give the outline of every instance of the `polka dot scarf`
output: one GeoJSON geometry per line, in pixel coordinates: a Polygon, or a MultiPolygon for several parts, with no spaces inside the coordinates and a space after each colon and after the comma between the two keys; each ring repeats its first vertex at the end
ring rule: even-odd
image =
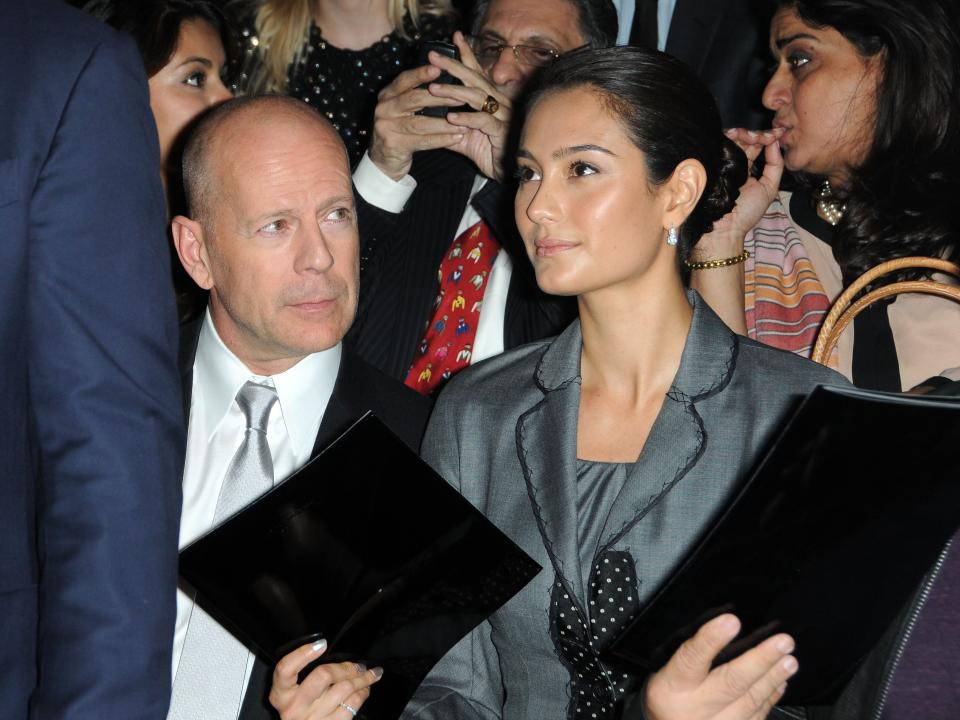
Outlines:
{"type": "Polygon", "coordinates": [[[599,656],[637,614],[639,605],[634,561],[628,551],[606,550],[597,556],[588,591],[586,613],[582,611],[561,581],[555,582],[551,596],[550,631],[561,659],[571,674],[571,699],[567,717],[576,720],[612,719],[620,717],[624,697],[637,683],[636,679],[608,668],[601,663],[599,656]]]}

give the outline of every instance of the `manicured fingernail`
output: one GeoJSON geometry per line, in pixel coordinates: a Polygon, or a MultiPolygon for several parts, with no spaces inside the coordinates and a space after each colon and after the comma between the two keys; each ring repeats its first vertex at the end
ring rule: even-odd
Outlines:
{"type": "Polygon", "coordinates": [[[321,639],[313,644],[311,647],[311,652],[318,653],[324,651],[327,647],[327,642],[325,639],[321,639]]]}
{"type": "Polygon", "coordinates": [[[451,113],[447,113],[447,118],[450,119],[458,119],[459,117],[459,113],[453,112],[449,112],[451,113]]]}
{"type": "Polygon", "coordinates": [[[776,649],[783,654],[788,654],[792,652],[795,646],[794,641],[788,637],[784,637],[780,638],[776,644],[776,649]]]}
{"type": "Polygon", "coordinates": [[[727,129],[723,131],[725,132],[724,133],[727,137],[732,138],[736,135],[736,131],[733,129],[727,129]]]}
{"type": "Polygon", "coordinates": [[[757,137],[758,133],[757,132],[752,130],[748,130],[747,132],[750,137],[757,137]]]}
{"type": "Polygon", "coordinates": [[[367,668],[365,664],[361,663],[355,663],[356,670],[359,674],[360,673],[366,672],[367,668]]]}
{"type": "Polygon", "coordinates": [[[731,615],[723,616],[719,624],[721,629],[726,632],[733,633],[738,629],[738,622],[735,616],[731,615]]]}
{"type": "Polygon", "coordinates": [[[370,671],[374,676],[378,681],[383,675],[384,671],[382,667],[373,667],[370,671]]]}
{"type": "Polygon", "coordinates": [[[782,668],[787,672],[791,674],[795,673],[798,668],[798,662],[794,657],[790,656],[782,662],[782,668]]]}
{"type": "Polygon", "coordinates": [[[777,692],[781,695],[785,693],[787,687],[787,683],[783,683],[777,688],[777,692]]]}

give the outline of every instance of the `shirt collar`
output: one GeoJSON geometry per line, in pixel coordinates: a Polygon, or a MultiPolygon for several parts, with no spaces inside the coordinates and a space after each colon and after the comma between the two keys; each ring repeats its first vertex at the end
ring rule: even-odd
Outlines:
{"type": "Polygon", "coordinates": [[[209,440],[217,430],[230,408],[240,388],[249,380],[276,387],[281,414],[295,455],[305,459],[312,451],[321,419],[334,388],[342,354],[342,345],[338,343],[329,349],[308,355],[286,371],[272,376],[261,376],[254,373],[223,343],[207,310],[200,333],[194,365],[194,384],[206,409],[204,435],[209,440]]]}

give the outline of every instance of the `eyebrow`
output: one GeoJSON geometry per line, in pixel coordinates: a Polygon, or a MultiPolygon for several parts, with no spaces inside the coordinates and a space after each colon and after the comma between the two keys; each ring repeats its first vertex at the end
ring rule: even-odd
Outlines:
{"type": "MultiPolygon", "coordinates": [[[[259,215],[249,221],[251,225],[257,225],[267,220],[297,217],[299,212],[292,208],[276,208],[259,215]]],[[[327,198],[317,205],[318,208],[327,209],[342,205],[347,205],[352,208],[356,205],[353,195],[339,195],[327,198]]]]}
{"type": "Polygon", "coordinates": [[[209,68],[213,67],[212,61],[207,58],[198,56],[193,56],[183,61],[178,67],[182,67],[191,63],[199,63],[209,68]]]}
{"type": "MultiPolygon", "coordinates": [[[[519,45],[528,45],[531,43],[536,43],[553,47],[559,47],[559,43],[552,37],[545,35],[534,34],[521,39],[519,45]]],[[[507,43],[506,39],[501,35],[495,31],[491,30],[484,30],[480,32],[479,37],[496,41],[505,44],[507,43]]]]}
{"type": "Polygon", "coordinates": [[[808,33],[798,33],[796,34],[780,38],[775,41],[774,45],[777,49],[782,50],[786,46],[798,39],[804,39],[816,41],[818,40],[818,38],[808,33]]]}
{"type": "Polygon", "coordinates": [[[557,160],[561,159],[572,154],[583,152],[599,152],[613,156],[617,156],[611,150],[594,144],[582,144],[558,149],[552,153],[552,157],[557,160]]]}
{"type": "MultiPolygon", "coordinates": [[[[560,148],[552,153],[552,158],[556,160],[560,160],[567,156],[581,152],[600,152],[611,156],[616,157],[616,154],[610,150],[601,146],[593,144],[578,145],[560,148]]],[[[517,152],[517,157],[530,160],[534,160],[533,156],[529,151],[524,148],[520,148],[517,152]]]]}

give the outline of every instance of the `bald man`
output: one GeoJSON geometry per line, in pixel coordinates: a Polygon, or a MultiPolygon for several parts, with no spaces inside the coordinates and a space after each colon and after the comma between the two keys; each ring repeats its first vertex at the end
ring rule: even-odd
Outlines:
{"type": "MultiPolygon", "coordinates": [[[[345,147],[331,125],[308,106],[285,97],[246,97],[229,101],[204,117],[184,149],[184,183],[191,217],[177,216],[172,223],[174,242],[184,269],[210,296],[205,316],[183,331],[181,367],[189,415],[180,542],[182,548],[305,463],[366,411],[373,411],[416,451],[429,409],[422,397],[345,352],[340,342],[355,317],[358,287],[358,235],[351,178],[345,147]],[[264,458],[261,443],[265,434],[270,458],[264,458]]],[[[169,718],[235,719],[272,716],[266,698],[270,670],[196,605],[188,588],[179,591],[173,657],[173,696],[169,718]]],[[[348,663],[331,667],[327,700],[331,720],[348,720],[377,676],[348,663]]]]}

